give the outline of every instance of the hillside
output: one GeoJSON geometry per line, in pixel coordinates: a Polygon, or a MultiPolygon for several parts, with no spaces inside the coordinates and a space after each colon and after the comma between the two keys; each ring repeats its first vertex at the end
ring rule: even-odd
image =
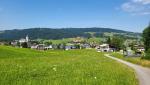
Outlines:
{"type": "Polygon", "coordinates": [[[27,35],[29,35],[31,39],[39,39],[37,38],[44,39],[57,39],[68,38],[79,37],[77,36],[82,37],[87,37],[85,38],[92,37],[101,37],[102,35],[102,33],[107,32],[123,33],[132,33],[130,32],[119,30],[107,28],[67,28],[59,29],[43,28],[32,28],[30,29],[26,29],[20,30],[14,29],[16,30],[9,30],[1,31],[0,34],[0,39],[11,39],[9,40],[19,39],[25,37],[27,35]]]}
{"type": "Polygon", "coordinates": [[[135,73],[132,69],[120,63],[105,57],[104,57],[103,53],[99,53],[94,50],[78,50],[62,51],[58,50],[44,51],[38,51],[27,49],[16,48],[3,46],[0,46],[0,85],[138,85],[138,82],[136,78],[135,73]]]}

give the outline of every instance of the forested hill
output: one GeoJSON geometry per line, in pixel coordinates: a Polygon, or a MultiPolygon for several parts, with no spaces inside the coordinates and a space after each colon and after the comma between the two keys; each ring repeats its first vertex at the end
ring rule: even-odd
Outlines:
{"type": "Polygon", "coordinates": [[[87,37],[85,38],[91,37],[91,33],[93,33],[92,37],[93,36],[97,37],[101,36],[102,33],[107,32],[125,33],[129,33],[126,31],[119,30],[107,28],[65,28],[59,29],[43,28],[29,28],[31,29],[16,30],[18,29],[13,30],[9,30],[1,31],[0,34],[0,39],[9,39],[13,40],[23,38],[27,35],[30,35],[28,36],[32,39],[39,39],[37,38],[44,39],[57,39],[68,38],[79,37],[77,36],[82,37],[87,37]]]}

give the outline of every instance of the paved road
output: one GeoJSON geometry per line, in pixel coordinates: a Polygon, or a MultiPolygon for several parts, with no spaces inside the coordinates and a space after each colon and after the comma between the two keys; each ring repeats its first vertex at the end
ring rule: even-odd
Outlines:
{"type": "Polygon", "coordinates": [[[105,54],[106,57],[116,60],[122,63],[127,65],[135,70],[138,78],[139,80],[140,85],[150,85],[150,69],[145,67],[140,66],[135,64],[130,63],[126,61],[113,57],[108,54],[105,54]]]}

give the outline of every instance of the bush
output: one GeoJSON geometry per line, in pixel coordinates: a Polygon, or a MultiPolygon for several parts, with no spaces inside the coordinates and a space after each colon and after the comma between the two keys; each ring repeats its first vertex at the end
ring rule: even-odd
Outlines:
{"type": "Polygon", "coordinates": [[[25,43],[21,43],[21,47],[24,48],[28,48],[28,46],[27,42],[23,42],[25,43]]]}
{"type": "Polygon", "coordinates": [[[146,50],[146,54],[145,59],[149,59],[150,61],[150,50],[149,48],[147,52],[146,50]]]}

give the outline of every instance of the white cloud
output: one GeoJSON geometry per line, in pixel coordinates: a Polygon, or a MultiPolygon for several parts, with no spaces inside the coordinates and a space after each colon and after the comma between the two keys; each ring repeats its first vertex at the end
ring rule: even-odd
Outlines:
{"type": "Polygon", "coordinates": [[[150,4],[150,0],[131,0],[135,3],[139,3],[146,4],[150,4]]]}
{"type": "Polygon", "coordinates": [[[134,14],[141,15],[150,15],[150,0],[129,0],[129,1],[122,4],[121,8],[123,11],[136,15],[134,14]]]}

